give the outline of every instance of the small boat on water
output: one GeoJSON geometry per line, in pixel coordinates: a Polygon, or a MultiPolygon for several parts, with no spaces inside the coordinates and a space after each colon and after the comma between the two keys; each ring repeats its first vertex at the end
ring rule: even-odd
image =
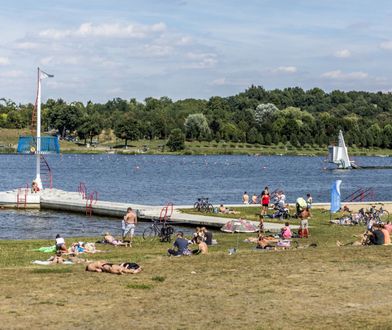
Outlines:
{"type": "Polygon", "coordinates": [[[346,169],[357,168],[357,167],[349,158],[342,131],[340,129],[339,134],[338,141],[338,145],[336,146],[332,145],[328,147],[328,157],[329,163],[332,163],[337,165],[338,169],[346,169]]]}

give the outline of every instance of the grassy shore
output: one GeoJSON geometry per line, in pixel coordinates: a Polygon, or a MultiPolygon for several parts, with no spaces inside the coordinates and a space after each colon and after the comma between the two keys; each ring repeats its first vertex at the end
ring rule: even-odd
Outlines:
{"type": "MultiPolygon", "coordinates": [[[[99,139],[100,143],[89,146],[82,144],[61,140],[60,145],[63,153],[104,153],[137,154],[141,153],[150,154],[170,154],[193,155],[218,154],[267,155],[292,155],[297,156],[301,155],[314,156],[325,156],[327,153],[327,146],[306,145],[301,147],[296,147],[289,145],[280,144],[276,145],[265,145],[242,143],[226,142],[222,141],[218,142],[214,141],[210,142],[204,141],[200,142],[196,141],[190,142],[186,142],[186,149],[177,153],[171,153],[165,145],[167,140],[147,140],[129,141],[127,149],[124,146],[124,141],[117,139],[111,134],[100,134],[99,139]]],[[[31,134],[27,129],[0,129],[0,153],[12,153],[16,151],[18,136],[31,134]]],[[[392,149],[368,148],[349,148],[350,155],[355,156],[392,156],[392,149]]]]}
{"type": "MultiPolygon", "coordinates": [[[[353,236],[364,231],[359,227],[341,227],[328,224],[328,214],[316,210],[311,220],[311,238],[298,241],[301,247],[308,243],[317,243],[318,247],[280,251],[256,251],[253,244],[242,242],[249,234],[216,234],[219,245],[211,247],[209,255],[171,258],[164,254],[170,243],[147,242],[137,238],[132,248],[99,246],[106,252],[88,258],[113,261],[135,261],[145,269],[139,275],[119,275],[90,273],[84,272],[84,265],[63,265],[41,266],[32,265],[31,260],[46,259],[49,255],[31,250],[44,245],[51,245],[53,241],[43,240],[15,241],[0,241],[0,276],[1,280],[0,307],[2,326],[9,329],[22,328],[100,329],[110,327],[145,329],[183,329],[200,328],[215,329],[234,328],[267,329],[340,328],[344,329],[363,328],[389,328],[392,323],[391,309],[392,303],[388,293],[390,286],[390,259],[392,247],[336,247],[336,239],[345,242],[355,240],[353,236]],[[227,249],[238,245],[238,252],[229,256],[227,249]]],[[[98,238],[84,238],[67,239],[68,244],[76,240],[94,241],[98,238]]]]}

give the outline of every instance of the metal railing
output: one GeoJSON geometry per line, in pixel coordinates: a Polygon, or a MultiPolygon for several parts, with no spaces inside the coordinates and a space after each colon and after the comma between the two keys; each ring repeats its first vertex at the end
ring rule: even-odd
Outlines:
{"type": "Polygon", "coordinates": [[[173,212],[173,203],[171,202],[167,202],[162,208],[160,212],[159,221],[161,222],[165,222],[169,220],[170,220],[171,216],[173,212]]]}
{"type": "Polygon", "coordinates": [[[86,200],[86,215],[87,215],[91,216],[93,212],[93,204],[96,204],[98,200],[98,193],[97,191],[93,191],[86,200]]]}
{"type": "Polygon", "coordinates": [[[341,200],[344,202],[361,202],[367,200],[375,200],[375,192],[374,188],[370,187],[364,188],[366,187],[361,187],[345,197],[345,198],[341,200]]]}
{"type": "Polygon", "coordinates": [[[27,183],[25,187],[18,188],[16,203],[17,201],[17,209],[22,208],[21,206],[23,203],[23,208],[26,209],[27,205],[27,197],[29,190],[29,186],[27,183]]]}

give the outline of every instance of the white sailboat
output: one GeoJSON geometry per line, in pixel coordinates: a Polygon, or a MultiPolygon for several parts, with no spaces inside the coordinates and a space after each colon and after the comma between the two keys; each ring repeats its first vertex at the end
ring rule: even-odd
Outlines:
{"type": "Polygon", "coordinates": [[[328,148],[329,154],[328,158],[330,163],[333,163],[337,165],[339,169],[349,169],[353,167],[354,167],[352,162],[350,160],[348,154],[347,147],[346,147],[342,131],[340,129],[339,133],[338,142],[338,146],[329,146],[328,148]]]}

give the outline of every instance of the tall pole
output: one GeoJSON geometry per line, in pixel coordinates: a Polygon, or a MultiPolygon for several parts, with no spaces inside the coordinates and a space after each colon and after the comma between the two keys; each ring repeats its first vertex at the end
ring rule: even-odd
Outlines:
{"type": "Polygon", "coordinates": [[[38,68],[38,76],[37,97],[37,114],[36,135],[36,167],[36,178],[35,180],[39,188],[41,191],[43,187],[40,175],[40,167],[41,145],[41,79],[40,68],[38,68]]]}

